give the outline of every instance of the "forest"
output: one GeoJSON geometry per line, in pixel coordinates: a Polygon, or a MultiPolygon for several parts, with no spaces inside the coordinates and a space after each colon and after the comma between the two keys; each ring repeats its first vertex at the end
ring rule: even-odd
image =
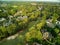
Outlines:
{"type": "Polygon", "coordinates": [[[0,1],[0,45],[60,45],[60,3],[56,3],[46,2],[4,2],[0,1]]]}

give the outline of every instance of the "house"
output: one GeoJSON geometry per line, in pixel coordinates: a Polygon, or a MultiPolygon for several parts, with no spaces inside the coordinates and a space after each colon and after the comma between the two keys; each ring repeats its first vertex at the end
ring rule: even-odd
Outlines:
{"type": "Polygon", "coordinates": [[[44,32],[43,35],[43,39],[53,38],[52,37],[52,35],[48,32],[44,32]]]}
{"type": "Polygon", "coordinates": [[[7,20],[4,18],[0,18],[0,22],[5,21],[3,20],[7,20]]]}
{"type": "Polygon", "coordinates": [[[19,11],[13,15],[15,16],[13,17],[19,16],[22,12],[23,11],[19,11]]]}
{"type": "Polygon", "coordinates": [[[3,22],[7,19],[3,18],[0,18],[0,25],[3,25],[3,22]]]}
{"type": "Polygon", "coordinates": [[[42,6],[37,8],[40,10],[44,9],[43,8],[42,6]]]}
{"type": "Polygon", "coordinates": [[[13,23],[9,21],[8,22],[4,22],[3,25],[4,26],[8,26],[13,23]]]}
{"type": "Polygon", "coordinates": [[[60,21],[56,21],[56,24],[59,25],[60,25],[60,21]]]}
{"type": "Polygon", "coordinates": [[[56,21],[56,27],[57,25],[60,29],[60,21],[56,21]]]}
{"type": "Polygon", "coordinates": [[[6,20],[3,24],[3,26],[10,26],[8,25],[12,24],[12,20],[13,16],[8,16],[9,18],[9,20],[6,20]]]}
{"type": "Polygon", "coordinates": [[[2,9],[4,13],[8,11],[4,9],[3,9],[2,9]]]}
{"type": "Polygon", "coordinates": [[[9,4],[4,3],[0,5],[2,6],[0,7],[5,7],[9,4]]]}
{"type": "Polygon", "coordinates": [[[21,16],[17,17],[17,20],[22,20],[28,18],[27,16],[21,16]]]}
{"type": "Polygon", "coordinates": [[[12,18],[14,17],[10,15],[7,17],[12,18]]]}
{"type": "Polygon", "coordinates": [[[48,27],[53,28],[55,27],[55,24],[52,23],[52,19],[48,19],[47,21],[46,19],[46,23],[48,27]]]}
{"type": "Polygon", "coordinates": [[[38,5],[35,3],[31,3],[31,5],[38,5]]]}

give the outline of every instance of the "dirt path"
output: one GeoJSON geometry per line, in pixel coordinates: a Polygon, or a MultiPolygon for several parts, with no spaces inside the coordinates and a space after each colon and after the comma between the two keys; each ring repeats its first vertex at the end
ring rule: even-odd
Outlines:
{"type": "Polygon", "coordinates": [[[3,39],[3,40],[0,41],[0,43],[6,40],[12,40],[17,38],[20,34],[21,33],[24,31],[22,30],[20,31],[15,34],[3,39]]]}
{"type": "Polygon", "coordinates": [[[6,40],[14,39],[19,36],[19,34],[23,32],[23,30],[20,31],[13,35],[6,38],[6,40]]]}

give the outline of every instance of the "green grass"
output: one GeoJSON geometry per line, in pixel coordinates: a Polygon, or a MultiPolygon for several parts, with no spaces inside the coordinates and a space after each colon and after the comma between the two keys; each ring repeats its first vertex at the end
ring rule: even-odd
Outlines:
{"type": "Polygon", "coordinates": [[[19,41],[17,38],[13,40],[4,41],[1,43],[0,44],[1,45],[16,45],[20,42],[19,41]]]}

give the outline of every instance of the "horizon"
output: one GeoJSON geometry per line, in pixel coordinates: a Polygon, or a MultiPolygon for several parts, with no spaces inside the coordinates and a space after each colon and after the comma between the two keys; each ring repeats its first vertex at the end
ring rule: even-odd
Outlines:
{"type": "Polygon", "coordinates": [[[36,2],[38,1],[39,2],[60,2],[60,0],[0,0],[1,1],[27,1],[25,2],[29,1],[34,2],[32,1],[36,2]]]}

